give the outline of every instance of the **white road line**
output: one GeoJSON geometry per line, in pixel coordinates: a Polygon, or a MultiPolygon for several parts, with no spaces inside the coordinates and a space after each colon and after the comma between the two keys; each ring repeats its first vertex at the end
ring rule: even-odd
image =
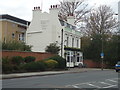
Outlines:
{"type": "Polygon", "coordinates": [[[75,84],[76,85],[81,85],[91,83],[96,83],[94,82],[85,82],[87,83],[83,83],[75,84]]]}
{"type": "Polygon", "coordinates": [[[109,79],[107,79],[109,81],[118,83],[117,82],[117,81],[109,79]]]}
{"type": "Polygon", "coordinates": [[[81,85],[85,85],[84,84],[98,88],[108,88],[117,86],[118,85],[114,85],[107,82],[107,83],[105,81],[109,81],[111,82],[118,83],[118,81],[115,81],[119,78],[113,78],[109,79],[105,79],[105,80],[104,82],[96,81],[92,82],[80,83],[71,85],[67,85],[64,87],[68,87],[81,88],[77,86],[81,85]],[[99,83],[108,85],[109,86],[102,87],[92,84],[94,83],[99,83]]]}
{"type": "Polygon", "coordinates": [[[105,82],[104,82],[100,82],[100,83],[108,85],[113,85],[105,82]]]}
{"type": "Polygon", "coordinates": [[[80,88],[80,87],[73,85],[71,85],[75,88],[80,88]]]}
{"type": "Polygon", "coordinates": [[[102,87],[103,88],[109,88],[117,86],[118,85],[110,85],[112,86],[102,87]]]}
{"type": "Polygon", "coordinates": [[[88,83],[88,85],[98,88],[102,88],[101,87],[88,83]]]}

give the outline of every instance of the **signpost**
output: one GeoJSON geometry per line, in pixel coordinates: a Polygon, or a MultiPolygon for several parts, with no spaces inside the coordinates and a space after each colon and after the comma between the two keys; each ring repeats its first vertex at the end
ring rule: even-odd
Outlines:
{"type": "Polygon", "coordinates": [[[104,55],[103,51],[100,55],[102,60],[102,63],[101,70],[103,70],[103,61],[104,55]]]}

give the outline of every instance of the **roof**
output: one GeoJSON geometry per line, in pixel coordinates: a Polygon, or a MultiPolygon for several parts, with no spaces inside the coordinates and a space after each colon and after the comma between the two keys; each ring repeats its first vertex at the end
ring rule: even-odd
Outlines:
{"type": "Polygon", "coordinates": [[[29,26],[30,22],[16,17],[6,14],[2,14],[4,15],[0,15],[0,19],[5,19],[12,20],[12,21],[20,23],[26,25],[28,24],[29,26]]]}
{"type": "Polygon", "coordinates": [[[60,19],[59,19],[61,26],[67,26],[69,28],[73,27],[71,28],[73,29],[77,28],[76,27],[60,19]],[[65,24],[66,24],[67,25],[65,25],[65,24]],[[71,26],[72,27],[70,27],[70,26],[71,26]]]}

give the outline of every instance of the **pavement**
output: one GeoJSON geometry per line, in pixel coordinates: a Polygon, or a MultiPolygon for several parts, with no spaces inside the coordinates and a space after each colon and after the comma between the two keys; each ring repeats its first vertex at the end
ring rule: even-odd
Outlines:
{"type": "MultiPolygon", "coordinates": [[[[62,74],[73,73],[77,73],[86,72],[92,70],[101,70],[101,68],[69,68],[68,70],[60,71],[50,71],[38,72],[34,72],[24,73],[20,73],[8,74],[4,74],[0,75],[0,79],[6,79],[19,78],[28,77],[35,76],[39,76],[52,75],[62,74]]],[[[109,69],[105,69],[103,70],[107,70],[109,69]]]]}

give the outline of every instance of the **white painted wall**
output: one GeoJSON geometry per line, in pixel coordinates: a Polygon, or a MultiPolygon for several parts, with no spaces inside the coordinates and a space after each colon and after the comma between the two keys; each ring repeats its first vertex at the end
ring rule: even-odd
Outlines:
{"type": "Polygon", "coordinates": [[[33,18],[29,27],[27,31],[27,40],[26,40],[28,45],[32,45],[33,47],[32,46],[32,51],[39,52],[45,52],[45,50],[46,46],[50,44],[50,43],[54,43],[54,42],[58,41],[58,43],[62,42],[60,41],[61,39],[59,38],[62,38],[57,36],[60,36],[62,27],[61,27],[60,23],[58,19],[58,10],[57,8],[55,9],[50,9],[50,13],[45,13],[47,12],[42,13],[41,10],[33,10],[33,18]]]}
{"type": "MultiPolygon", "coordinates": [[[[80,35],[76,35],[74,30],[73,29],[71,33],[71,31],[67,31],[65,30],[65,26],[61,26],[60,22],[58,18],[58,16],[59,8],[58,8],[54,7],[56,8],[52,8],[48,9],[51,11],[48,13],[44,12],[43,14],[40,9],[34,9],[33,12],[33,17],[30,25],[27,31],[26,39],[26,43],[29,45],[30,45],[34,46],[32,47],[32,51],[39,52],[45,52],[45,50],[46,46],[50,44],[50,43],[54,43],[57,42],[60,47],[61,45],[60,46],[61,42],[61,32],[62,28],[64,30],[63,34],[64,32],[63,39],[63,49],[65,44],[66,44],[65,39],[66,41],[68,36],[69,37],[68,46],[68,47],[72,47],[72,38],[74,38],[74,47],[79,48],[80,48],[80,39],[79,41],[79,47],[77,47],[77,41],[76,36],[79,40],[80,38],[80,35]],[[67,34],[67,36],[64,35],[67,34]]],[[[68,18],[68,22],[66,23],[69,23],[73,25],[74,25],[74,18],[73,16],[69,16],[68,18]]],[[[64,54],[64,49],[63,52],[64,54]]]]}

